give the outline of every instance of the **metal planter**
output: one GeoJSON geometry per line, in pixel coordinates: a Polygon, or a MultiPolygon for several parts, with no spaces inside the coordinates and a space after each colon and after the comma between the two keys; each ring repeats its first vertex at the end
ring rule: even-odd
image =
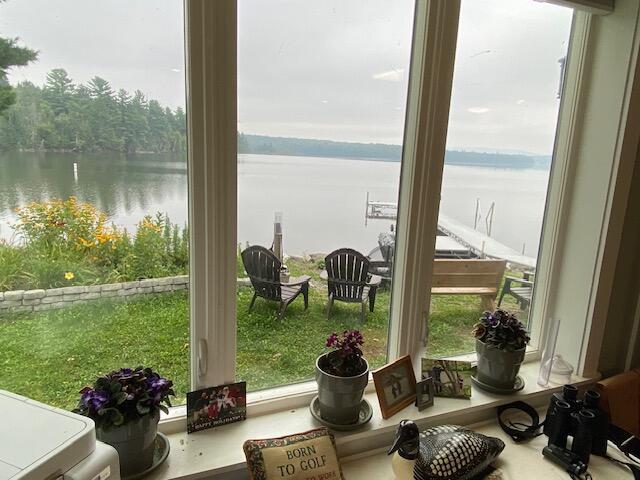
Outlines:
{"type": "Polygon", "coordinates": [[[365,388],[368,382],[369,365],[363,357],[366,367],[364,372],[356,376],[348,377],[340,377],[325,372],[322,367],[329,364],[328,354],[323,354],[316,361],[316,379],[318,386],[318,396],[321,418],[327,422],[340,425],[355,424],[358,420],[365,388]]]}
{"type": "Polygon", "coordinates": [[[107,429],[97,428],[96,433],[97,439],[114,447],[118,452],[122,477],[128,477],[147,470],[153,463],[159,413],[152,415],[145,415],[134,421],[117,427],[111,427],[107,429]]]}
{"type": "Polygon", "coordinates": [[[481,382],[499,389],[508,390],[513,388],[521,365],[525,356],[526,347],[513,351],[507,351],[492,347],[476,339],[477,365],[477,370],[476,377],[481,382]]]}

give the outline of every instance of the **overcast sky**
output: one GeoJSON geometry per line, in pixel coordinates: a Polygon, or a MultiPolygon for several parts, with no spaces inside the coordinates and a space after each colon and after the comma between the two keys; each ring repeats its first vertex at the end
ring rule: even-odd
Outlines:
{"type": "MultiPolygon", "coordinates": [[[[239,131],[259,134],[366,142],[401,143],[402,139],[413,15],[413,0],[239,0],[239,131]]],[[[558,106],[559,60],[566,52],[572,13],[569,9],[527,0],[463,0],[456,62],[448,147],[481,150],[512,150],[551,154],[558,106]]],[[[138,89],[172,108],[185,105],[183,5],[179,0],[11,0],[0,5],[0,36],[20,37],[23,44],[40,51],[38,61],[24,68],[14,69],[9,78],[12,83],[26,80],[43,84],[47,72],[54,68],[65,68],[76,82],[85,82],[95,75],[108,79],[115,88],[138,89]]]]}

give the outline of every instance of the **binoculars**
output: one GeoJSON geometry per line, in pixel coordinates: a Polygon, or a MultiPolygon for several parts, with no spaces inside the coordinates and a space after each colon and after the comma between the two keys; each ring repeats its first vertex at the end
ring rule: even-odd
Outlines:
{"type": "Polygon", "coordinates": [[[578,400],[578,389],[571,385],[565,385],[561,393],[554,393],[548,406],[543,433],[549,437],[549,445],[567,450],[568,436],[572,437],[570,451],[586,465],[588,465],[590,454],[601,456],[606,455],[609,424],[608,416],[600,407],[600,393],[589,389],[584,395],[583,400],[578,400]]]}

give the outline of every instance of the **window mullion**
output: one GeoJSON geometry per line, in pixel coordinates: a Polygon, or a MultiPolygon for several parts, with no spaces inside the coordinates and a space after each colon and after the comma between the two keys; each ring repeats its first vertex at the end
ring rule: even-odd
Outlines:
{"type": "Polygon", "coordinates": [[[429,310],[431,280],[448,123],[460,6],[460,1],[440,0],[417,0],[416,7],[405,133],[398,218],[398,238],[393,289],[392,320],[390,328],[389,353],[391,359],[410,353],[416,362],[425,327],[429,310]]]}
{"type": "Polygon", "coordinates": [[[189,126],[189,168],[191,248],[190,265],[191,297],[191,388],[197,388],[233,381],[235,376],[236,326],[236,270],[235,266],[237,201],[236,189],[237,71],[237,0],[186,0],[186,54],[188,70],[187,110],[189,126]]]}

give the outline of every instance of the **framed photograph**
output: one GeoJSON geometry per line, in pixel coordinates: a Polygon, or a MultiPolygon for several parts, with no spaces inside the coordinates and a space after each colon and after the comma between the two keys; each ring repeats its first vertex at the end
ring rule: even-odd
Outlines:
{"type": "Polygon", "coordinates": [[[416,398],[416,381],[410,356],[407,355],[371,373],[372,374],[383,418],[386,419],[392,416],[407,406],[413,404],[416,398]]]}
{"type": "Polygon", "coordinates": [[[420,381],[416,385],[416,401],[415,405],[417,406],[419,411],[421,411],[429,407],[433,406],[434,402],[435,392],[433,378],[429,377],[420,381]]]}
{"type": "Polygon", "coordinates": [[[236,383],[207,388],[187,393],[187,432],[191,433],[225,424],[246,420],[246,382],[236,383]]]}
{"type": "Polygon", "coordinates": [[[471,396],[471,379],[472,373],[471,362],[422,358],[421,367],[422,378],[426,378],[430,377],[433,379],[435,395],[437,397],[444,397],[469,399],[471,396]]]}

